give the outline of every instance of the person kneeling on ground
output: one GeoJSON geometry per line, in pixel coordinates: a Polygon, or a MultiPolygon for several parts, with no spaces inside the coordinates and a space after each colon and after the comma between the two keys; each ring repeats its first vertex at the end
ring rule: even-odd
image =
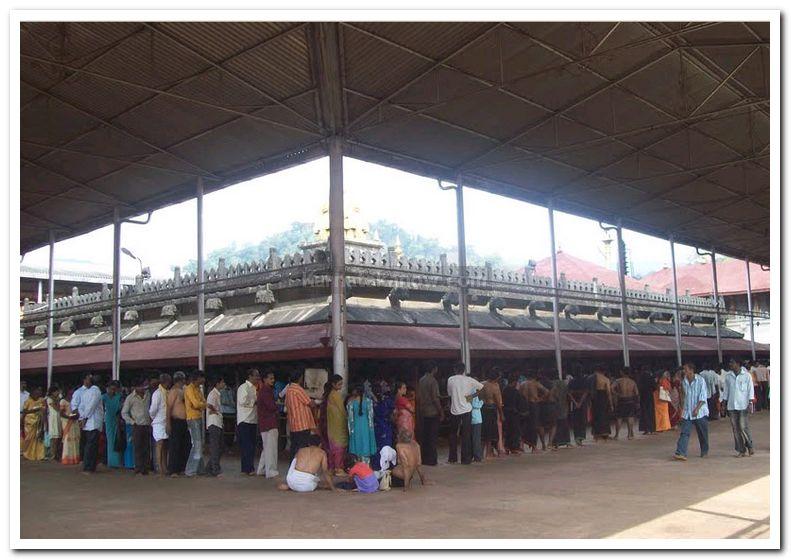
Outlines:
{"type": "Polygon", "coordinates": [[[355,461],[348,471],[348,481],[340,483],[338,487],[349,490],[356,490],[362,493],[375,493],[379,488],[379,480],[374,472],[367,463],[360,461],[355,461]]]}
{"type": "Polygon", "coordinates": [[[419,445],[412,439],[412,434],[405,430],[400,430],[398,434],[398,442],[396,446],[397,459],[397,463],[391,472],[391,483],[392,487],[401,487],[406,492],[415,473],[419,476],[422,486],[429,484],[421,469],[421,453],[419,445]]]}
{"type": "Polygon", "coordinates": [[[291,490],[297,492],[310,492],[316,490],[320,482],[319,474],[323,478],[330,490],[342,491],[335,487],[328,466],[326,452],[319,447],[320,441],[317,436],[312,436],[309,446],[300,448],[297,452],[290,465],[286,478],[286,483],[278,486],[279,490],[291,490]]]}

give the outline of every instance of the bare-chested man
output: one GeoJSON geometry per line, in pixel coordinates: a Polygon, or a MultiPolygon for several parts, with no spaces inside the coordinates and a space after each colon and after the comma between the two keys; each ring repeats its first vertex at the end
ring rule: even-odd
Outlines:
{"type": "Polygon", "coordinates": [[[611,383],[602,367],[595,367],[592,381],[593,389],[592,407],[593,431],[594,440],[607,440],[610,436],[610,413],[613,409],[613,405],[611,383]]]}
{"type": "Polygon", "coordinates": [[[410,485],[414,475],[416,472],[423,486],[429,484],[421,468],[421,453],[419,445],[413,440],[412,435],[408,430],[403,429],[398,432],[398,442],[396,446],[397,458],[397,463],[391,472],[391,487],[403,487],[403,491],[406,492],[410,485]]]}
{"type": "Polygon", "coordinates": [[[549,394],[549,390],[544,387],[537,379],[535,371],[530,371],[527,375],[527,380],[519,386],[519,390],[527,402],[528,408],[525,425],[522,431],[523,438],[534,453],[536,452],[537,442],[537,436],[541,437],[542,448],[546,451],[546,444],[544,430],[540,417],[541,404],[546,399],[549,394]]]}
{"type": "Polygon", "coordinates": [[[615,434],[614,439],[618,439],[621,425],[621,420],[625,420],[628,428],[628,439],[633,439],[634,435],[634,419],[639,413],[639,393],[637,385],[631,377],[631,372],[629,367],[625,367],[621,369],[621,376],[613,386],[613,391],[616,401],[616,407],[615,434]]]}
{"type": "Polygon", "coordinates": [[[497,449],[497,443],[499,438],[498,421],[503,422],[503,403],[499,380],[501,376],[501,369],[495,366],[487,375],[487,380],[483,383],[483,387],[478,396],[483,402],[483,406],[481,410],[482,416],[482,439],[484,443],[484,458],[489,458],[493,456],[493,449],[497,449]]]}
{"type": "Polygon", "coordinates": [[[340,492],[342,490],[334,486],[331,474],[329,470],[325,451],[319,447],[320,441],[317,436],[311,436],[311,445],[298,450],[290,465],[286,478],[286,482],[279,485],[278,489],[286,491],[290,490],[298,492],[310,492],[316,490],[319,485],[320,477],[324,479],[327,489],[340,492]]]}

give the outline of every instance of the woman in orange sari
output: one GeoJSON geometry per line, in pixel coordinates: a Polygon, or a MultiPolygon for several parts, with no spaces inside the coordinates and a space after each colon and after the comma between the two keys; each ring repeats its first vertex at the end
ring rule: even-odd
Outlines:
{"type": "Polygon", "coordinates": [[[23,409],[25,436],[22,447],[22,454],[25,459],[32,461],[42,461],[45,457],[44,432],[44,417],[46,405],[42,395],[41,388],[37,387],[32,390],[30,397],[24,403],[23,409]]]}
{"type": "Polygon", "coordinates": [[[73,465],[80,463],[79,448],[80,436],[81,434],[78,419],[78,415],[70,411],[70,402],[74,389],[70,389],[65,398],[60,400],[60,417],[62,424],[62,452],[61,463],[65,465],[73,465]]]}
{"type": "Polygon", "coordinates": [[[656,432],[669,431],[671,428],[668,406],[669,408],[670,393],[672,388],[668,371],[664,371],[659,381],[657,388],[654,392],[654,404],[655,414],[656,432]]]}
{"type": "Polygon", "coordinates": [[[414,417],[414,406],[410,400],[406,396],[407,387],[405,382],[401,381],[396,383],[396,394],[394,416],[395,433],[399,433],[404,430],[413,435],[415,426],[414,417]]]}

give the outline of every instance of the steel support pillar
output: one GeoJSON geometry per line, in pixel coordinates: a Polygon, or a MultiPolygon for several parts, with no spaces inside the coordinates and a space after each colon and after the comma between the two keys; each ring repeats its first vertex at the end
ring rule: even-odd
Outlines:
{"type": "Polygon", "coordinates": [[[36,303],[40,304],[43,303],[43,281],[39,280],[37,284],[37,294],[36,303]]]}
{"type": "Polygon", "coordinates": [[[749,327],[751,351],[752,360],[756,361],[756,356],[754,334],[754,321],[751,288],[751,283],[750,262],[748,258],[745,257],[747,286],[747,298],[749,318],[749,327]]]}
{"type": "Polygon", "coordinates": [[[114,225],[112,289],[113,304],[111,321],[112,337],[112,380],[120,380],[120,350],[121,310],[120,293],[121,289],[120,276],[121,221],[118,207],[114,211],[114,225]]]}
{"type": "Polygon", "coordinates": [[[681,332],[678,292],[677,274],[675,254],[675,246],[673,237],[671,235],[670,240],[671,259],[673,283],[674,311],[675,334],[676,350],[677,364],[680,368],[682,365],[681,332]]]}
{"type": "Polygon", "coordinates": [[[718,286],[716,259],[716,254],[713,249],[711,252],[711,257],[713,281],[715,310],[715,327],[717,350],[718,360],[720,364],[723,362],[720,328],[720,310],[718,286]]]}
{"type": "Polygon", "coordinates": [[[622,343],[624,367],[630,367],[630,359],[628,339],[628,311],[626,299],[626,291],[624,263],[625,256],[621,253],[623,245],[622,232],[622,228],[620,222],[616,228],[618,249],[618,270],[620,291],[622,330],[622,343]]]}
{"type": "Polygon", "coordinates": [[[197,237],[197,271],[198,283],[197,306],[197,321],[198,331],[197,340],[198,344],[197,353],[198,368],[201,372],[205,370],[205,280],[204,268],[203,235],[203,177],[197,177],[197,216],[196,225],[197,229],[196,233],[197,237]]]}
{"type": "Polygon", "coordinates": [[[464,217],[463,184],[462,175],[458,174],[456,182],[457,239],[458,247],[459,305],[460,340],[461,342],[461,360],[465,365],[465,373],[469,376],[471,369],[470,358],[469,335],[469,322],[467,298],[466,244],[464,217]]]}
{"type": "Polygon", "coordinates": [[[343,152],[342,141],[340,137],[334,136],[329,141],[330,192],[329,197],[329,218],[330,234],[329,241],[332,269],[331,305],[332,331],[331,339],[333,354],[333,373],[339,375],[343,378],[343,391],[346,392],[348,383],[348,366],[346,334],[345,270],[344,192],[343,183],[343,152]]]}
{"type": "Polygon", "coordinates": [[[54,325],[54,319],[53,315],[54,309],[54,249],[55,238],[54,233],[51,229],[49,232],[49,255],[48,278],[47,316],[47,390],[51,387],[53,371],[53,347],[54,325]]]}
{"type": "Polygon", "coordinates": [[[562,370],[562,361],[561,344],[559,322],[559,316],[560,310],[556,247],[553,206],[549,204],[548,209],[551,255],[552,282],[553,296],[553,323],[556,366],[559,378],[563,379],[562,370]]]}

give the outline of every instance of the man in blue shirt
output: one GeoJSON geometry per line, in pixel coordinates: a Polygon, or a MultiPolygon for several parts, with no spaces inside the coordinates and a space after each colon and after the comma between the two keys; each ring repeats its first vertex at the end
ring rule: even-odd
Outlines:
{"type": "Polygon", "coordinates": [[[681,432],[677,443],[677,447],[674,458],[681,461],[687,461],[687,452],[691,429],[694,424],[698,437],[701,457],[705,457],[708,452],[708,418],[709,412],[707,402],[708,396],[706,382],[700,375],[696,374],[692,364],[688,363],[683,366],[684,376],[682,386],[683,400],[681,406],[681,432]]]}
{"type": "Polygon", "coordinates": [[[731,359],[729,363],[729,367],[720,397],[721,401],[727,404],[727,409],[731,422],[734,438],[737,457],[743,457],[748,453],[751,457],[754,453],[753,444],[748,423],[748,409],[750,401],[754,398],[754,387],[752,377],[746,369],[742,368],[735,360],[731,359]]]}

